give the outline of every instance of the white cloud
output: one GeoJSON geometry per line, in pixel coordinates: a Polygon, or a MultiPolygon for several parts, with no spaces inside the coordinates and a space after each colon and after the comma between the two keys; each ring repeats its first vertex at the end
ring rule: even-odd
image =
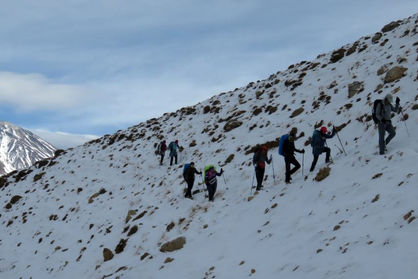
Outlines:
{"type": "Polygon", "coordinates": [[[0,72],[0,105],[8,104],[12,113],[6,115],[8,121],[14,122],[13,115],[21,125],[44,127],[50,130],[63,130],[97,134],[109,133],[177,109],[183,106],[192,105],[213,95],[245,85],[251,81],[266,78],[271,74],[301,60],[310,60],[320,53],[330,51],[379,29],[391,20],[409,16],[416,6],[416,1],[408,0],[391,1],[387,0],[353,1],[349,5],[341,0],[332,1],[328,0],[318,1],[302,0],[298,2],[267,0],[258,2],[249,0],[177,1],[164,0],[154,1],[128,0],[121,3],[109,0],[87,2],[75,0],[59,3],[53,0],[36,1],[26,0],[19,1],[5,0],[0,13],[0,63],[4,72],[0,72]],[[41,74],[17,74],[9,71],[24,73],[35,72],[41,74]]]}
{"type": "Polygon", "coordinates": [[[98,138],[98,136],[93,135],[73,134],[62,132],[54,132],[42,129],[28,129],[32,132],[51,144],[55,147],[60,149],[64,149],[81,145],[87,142],[98,138]]]}
{"type": "Polygon", "coordinates": [[[72,85],[58,83],[50,80],[39,74],[21,74],[6,72],[0,72],[0,102],[15,106],[19,109],[27,111],[40,110],[58,110],[64,108],[70,108],[79,103],[81,97],[86,94],[85,90],[81,87],[72,85]]]}

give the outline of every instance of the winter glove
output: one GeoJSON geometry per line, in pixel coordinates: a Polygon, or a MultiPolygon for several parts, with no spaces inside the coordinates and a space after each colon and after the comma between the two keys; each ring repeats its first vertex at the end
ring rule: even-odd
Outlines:
{"type": "Polygon", "coordinates": [[[271,161],[272,160],[272,156],[271,154],[269,160],[271,161]]]}
{"type": "Polygon", "coordinates": [[[305,151],[306,150],[302,149],[301,153],[305,153],[305,151]]]}
{"type": "Polygon", "coordinates": [[[398,96],[396,99],[396,104],[398,105],[400,102],[400,98],[398,96]]]}

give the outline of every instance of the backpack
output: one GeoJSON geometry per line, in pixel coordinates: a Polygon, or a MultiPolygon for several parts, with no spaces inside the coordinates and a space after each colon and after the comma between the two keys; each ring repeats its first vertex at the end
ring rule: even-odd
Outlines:
{"type": "Polygon", "coordinates": [[[379,121],[376,116],[377,105],[380,104],[381,106],[382,111],[384,108],[383,104],[383,100],[382,99],[378,99],[376,100],[375,100],[373,105],[372,112],[372,118],[375,124],[376,122],[376,125],[379,121]]]}
{"type": "Polygon", "coordinates": [[[176,152],[178,147],[178,146],[175,142],[171,142],[168,147],[171,153],[172,152],[176,152]]]}
{"type": "Polygon", "coordinates": [[[285,156],[284,155],[283,151],[284,143],[288,138],[290,136],[287,134],[283,135],[282,135],[279,140],[279,147],[278,151],[279,155],[285,156]]]}
{"type": "Polygon", "coordinates": [[[190,167],[190,163],[186,163],[183,168],[183,176],[185,174],[186,170],[190,167]]]}
{"type": "Polygon", "coordinates": [[[208,180],[210,182],[216,175],[216,170],[214,165],[209,165],[204,168],[203,177],[203,181],[205,184],[208,180]]]}
{"type": "Polygon", "coordinates": [[[319,131],[315,130],[314,130],[311,140],[310,144],[312,148],[313,146],[314,148],[314,143],[316,140],[316,139],[319,135],[319,131]]]}
{"type": "Polygon", "coordinates": [[[161,141],[158,145],[157,150],[158,154],[162,154],[161,153],[162,142],[161,141]]]}

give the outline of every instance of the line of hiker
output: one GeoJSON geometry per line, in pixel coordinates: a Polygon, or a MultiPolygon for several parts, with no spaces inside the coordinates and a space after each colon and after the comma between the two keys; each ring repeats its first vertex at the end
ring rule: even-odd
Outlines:
{"type": "MultiPolygon", "coordinates": [[[[392,116],[392,112],[401,113],[400,100],[398,96],[396,99],[396,105],[392,106],[393,98],[391,94],[387,94],[383,100],[375,100],[372,111],[372,119],[377,124],[379,135],[379,154],[385,154],[386,150],[386,145],[395,137],[396,133],[391,121],[392,116]],[[389,133],[385,140],[385,132],[389,133]]],[[[301,168],[301,164],[297,160],[295,156],[295,152],[302,153],[302,176],[305,150],[295,148],[295,141],[297,138],[297,128],[293,127],[289,133],[281,136],[279,142],[278,154],[284,156],[285,168],[285,184],[291,183],[292,175],[301,168]]],[[[346,152],[337,131],[334,125],[331,132],[328,131],[327,127],[323,126],[319,130],[314,130],[310,143],[312,150],[313,158],[310,169],[310,172],[314,171],[316,165],[319,157],[322,153],[326,154],[325,159],[325,163],[332,163],[331,150],[328,146],[326,140],[333,138],[336,134],[341,145],[342,151],[346,152]]],[[[263,188],[263,183],[266,165],[272,163],[272,155],[268,156],[268,149],[266,145],[256,146],[253,157],[252,162],[257,183],[256,190],[259,191],[263,188]]],[[[209,201],[213,201],[217,186],[217,181],[216,177],[223,175],[223,169],[218,173],[214,165],[207,165],[203,171],[203,181],[206,185],[208,192],[209,201]]],[[[187,184],[187,189],[184,197],[192,199],[192,190],[195,179],[195,174],[202,175],[202,172],[197,170],[193,162],[184,165],[183,172],[183,177],[187,184]]],[[[170,154],[170,165],[173,165],[173,159],[177,165],[177,153],[179,149],[178,140],[170,142],[168,147],[170,154]]],[[[164,139],[158,146],[158,154],[161,156],[160,165],[162,164],[167,147],[164,139]]],[[[274,175],[274,166],[272,165],[274,175]]]]}
{"type": "MultiPolygon", "coordinates": [[[[170,161],[170,166],[173,165],[173,160],[176,165],[178,162],[178,152],[180,148],[179,143],[178,145],[178,140],[177,140],[170,142],[170,144],[168,146],[170,161]]],[[[160,166],[161,164],[162,166],[165,154],[165,153],[167,150],[167,148],[166,141],[164,140],[158,144],[156,154],[161,156],[160,161],[160,166]]]]}

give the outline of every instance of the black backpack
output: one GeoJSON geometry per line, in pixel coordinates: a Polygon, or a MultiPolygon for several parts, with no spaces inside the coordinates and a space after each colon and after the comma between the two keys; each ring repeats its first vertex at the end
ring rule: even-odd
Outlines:
{"type": "Polygon", "coordinates": [[[374,101],[372,112],[372,118],[375,124],[379,123],[379,121],[376,116],[376,110],[379,103],[381,106],[381,110],[385,109],[384,108],[383,104],[383,100],[382,99],[378,99],[374,101]]]}

